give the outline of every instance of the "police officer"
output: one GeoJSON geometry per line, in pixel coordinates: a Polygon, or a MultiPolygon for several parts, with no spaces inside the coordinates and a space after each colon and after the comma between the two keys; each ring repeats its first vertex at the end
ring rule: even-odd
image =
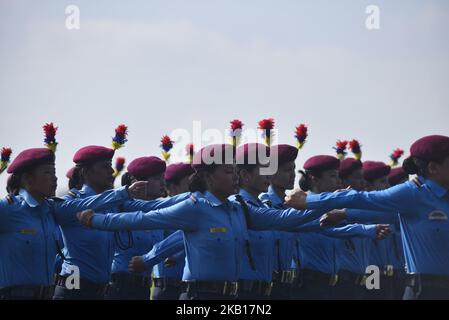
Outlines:
{"type": "MultiPolygon", "coordinates": [[[[182,285],[182,277],[184,266],[185,255],[183,234],[179,231],[172,233],[170,231],[154,230],[153,234],[157,234],[159,242],[155,243],[151,251],[141,256],[134,256],[129,264],[129,268],[135,272],[142,272],[153,269],[153,288],[151,296],[151,300],[174,300],[178,299],[181,293],[182,285]]],[[[189,184],[190,178],[194,171],[192,167],[189,163],[175,163],[169,165],[165,172],[165,182],[169,196],[175,196],[189,191],[189,184]]]]}
{"type": "Polygon", "coordinates": [[[196,171],[192,188],[197,191],[192,198],[168,208],[146,213],[141,212],[120,214],[95,214],[91,211],[86,211],[79,214],[79,218],[82,223],[91,227],[111,230],[124,229],[180,229],[184,231],[186,254],[186,265],[183,278],[186,283],[182,299],[235,299],[238,293],[237,282],[240,278],[241,266],[240,258],[244,255],[248,231],[247,223],[249,219],[249,227],[260,230],[274,228],[282,230],[293,230],[301,224],[314,219],[322,213],[314,211],[299,211],[292,209],[281,210],[254,207],[248,204],[248,219],[246,219],[241,204],[237,202],[231,202],[227,199],[238,188],[233,159],[233,147],[229,145],[209,145],[195,155],[193,164],[196,171]]]}
{"type": "MultiPolygon", "coordinates": [[[[152,300],[178,300],[182,292],[182,277],[184,268],[185,254],[183,243],[183,237],[178,238],[182,243],[182,249],[173,256],[169,256],[162,262],[153,267],[153,288],[151,296],[152,300]]],[[[193,175],[194,171],[190,163],[181,163],[176,163],[170,164],[165,172],[165,177],[166,185],[169,196],[175,196],[189,191],[189,184],[191,175],[193,175]]],[[[164,239],[171,235],[175,230],[163,230],[161,235],[164,239]]]]}
{"type": "Polygon", "coordinates": [[[410,157],[405,160],[402,167],[406,173],[419,175],[416,179],[382,191],[362,192],[351,190],[333,194],[327,193],[316,195],[307,195],[298,190],[287,197],[287,204],[297,208],[306,208],[328,207],[337,208],[345,207],[395,212],[399,212],[404,245],[404,251],[408,274],[407,283],[404,299],[449,299],[449,251],[446,246],[449,241],[449,223],[447,217],[449,210],[448,192],[449,186],[449,136],[432,135],[419,139],[410,147],[410,157]]]}
{"type": "MultiPolygon", "coordinates": [[[[393,223],[391,228],[392,232],[391,241],[393,241],[393,245],[394,249],[392,256],[392,263],[394,268],[393,279],[393,299],[398,300],[402,299],[405,289],[406,281],[405,259],[404,254],[399,219],[395,219],[393,223]]],[[[388,176],[388,181],[390,186],[392,187],[405,182],[409,180],[409,175],[404,171],[402,167],[396,167],[398,168],[393,168],[388,176]]]]}
{"type": "MultiPolygon", "coordinates": [[[[275,263],[273,273],[273,282],[272,299],[290,299],[292,288],[295,283],[299,266],[299,241],[296,235],[291,232],[275,231],[275,263]]],[[[283,198],[285,197],[285,191],[294,188],[295,174],[295,163],[298,153],[298,148],[287,144],[274,145],[270,149],[270,155],[277,154],[278,170],[270,178],[270,185],[266,193],[262,193],[259,197],[266,206],[278,209],[285,209],[283,198]]]]}
{"type": "MultiPolygon", "coordinates": [[[[241,259],[242,263],[238,298],[252,300],[264,300],[270,298],[272,287],[272,276],[274,268],[275,254],[275,231],[268,230],[262,231],[248,230],[249,239],[247,241],[245,254],[241,259]]],[[[236,159],[240,190],[237,195],[233,195],[230,199],[240,202],[245,211],[248,204],[257,207],[266,207],[258,197],[261,193],[266,192],[270,184],[269,179],[268,172],[263,173],[263,167],[268,168],[268,162],[263,163],[263,157],[269,160],[270,149],[262,144],[250,143],[239,146],[236,150],[236,159]]]]}
{"type": "MultiPolygon", "coordinates": [[[[392,260],[393,253],[400,253],[400,248],[396,242],[391,241],[392,237],[389,237],[387,241],[383,241],[373,240],[371,243],[371,253],[369,261],[369,265],[373,265],[378,266],[381,273],[380,280],[380,288],[378,289],[367,290],[366,295],[367,299],[373,299],[377,300],[384,299],[392,299],[392,292],[394,268],[392,260]]],[[[389,188],[388,180],[388,176],[391,170],[391,167],[380,161],[363,161],[363,174],[365,182],[365,186],[367,191],[383,190],[389,188]]],[[[398,217],[396,214],[393,222],[398,221],[398,217]]]]}
{"type": "Polygon", "coordinates": [[[51,297],[52,293],[54,262],[57,251],[55,241],[56,224],[66,224],[76,220],[75,213],[86,208],[100,209],[120,203],[128,199],[130,194],[134,196],[142,193],[141,184],[128,188],[129,193],[123,188],[109,191],[93,197],[65,201],[61,199],[53,198],[57,185],[57,179],[55,175],[55,156],[53,152],[44,148],[26,149],[18,155],[8,168],[8,173],[12,174],[9,183],[10,194],[0,202],[0,254],[2,258],[0,265],[0,298],[5,299],[47,299],[51,297]]]}
{"type": "MultiPolygon", "coordinates": [[[[366,269],[369,264],[373,240],[365,238],[352,238],[341,243],[340,252],[337,256],[339,266],[338,281],[336,288],[336,294],[339,298],[348,299],[364,299],[366,295],[366,269]]],[[[363,165],[360,160],[352,158],[347,158],[341,161],[339,169],[339,176],[342,188],[352,187],[355,190],[361,191],[365,190],[365,182],[363,174],[363,165]]],[[[373,221],[372,216],[378,216],[378,212],[369,212],[364,215],[365,219],[359,219],[355,221],[347,220],[350,224],[351,222],[366,223],[389,223],[388,219],[383,218],[379,221],[375,219],[373,221]]]]}
{"type": "MultiPolygon", "coordinates": [[[[114,257],[112,264],[112,279],[107,296],[108,299],[120,299],[149,300],[150,296],[151,270],[144,271],[140,273],[129,272],[128,268],[133,256],[141,255],[151,250],[154,244],[160,241],[160,234],[159,230],[153,231],[136,231],[131,234],[132,242],[130,246],[116,246],[114,257]]],[[[127,172],[122,177],[122,185],[130,185],[137,181],[146,181],[147,185],[147,194],[144,200],[152,200],[162,197],[165,193],[165,184],[164,175],[166,167],[165,161],[153,156],[137,158],[129,163],[127,172]]],[[[126,232],[120,234],[121,239],[126,238],[126,232]]],[[[119,207],[120,211],[125,211],[119,207]]]]}

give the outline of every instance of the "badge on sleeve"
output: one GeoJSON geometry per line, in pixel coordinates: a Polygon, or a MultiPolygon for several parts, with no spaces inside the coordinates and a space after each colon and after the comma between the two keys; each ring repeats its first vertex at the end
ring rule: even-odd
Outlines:
{"type": "Polygon", "coordinates": [[[447,214],[444,212],[440,210],[436,210],[431,212],[428,214],[428,219],[431,220],[448,220],[447,214]]]}

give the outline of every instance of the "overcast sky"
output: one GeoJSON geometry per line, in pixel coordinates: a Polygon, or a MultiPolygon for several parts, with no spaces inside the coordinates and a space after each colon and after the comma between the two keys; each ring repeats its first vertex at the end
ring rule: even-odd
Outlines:
{"type": "MultiPolygon", "coordinates": [[[[300,123],[308,123],[310,136],[296,163],[299,168],[308,157],[318,154],[332,154],[335,140],[358,138],[363,146],[364,160],[386,160],[395,147],[407,149],[414,140],[428,134],[449,134],[449,0],[396,0],[392,1],[328,0],[301,1],[297,0],[212,0],[44,1],[0,0],[0,146],[12,146],[15,155],[26,148],[43,146],[41,125],[52,120],[58,127],[57,173],[61,192],[66,186],[65,172],[71,167],[74,151],[90,144],[109,146],[114,128],[122,122],[129,126],[129,143],[116,153],[130,160],[143,155],[160,155],[159,139],[177,128],[192,132],[193,120],[201,121],[202,129],[215,128],[225,133],[231,119],[241,119],[247,128],[255,128],[259,120],[269,117],[275,118],[279,142],[294,144],[293,128],[300,123]],[[377,5],[380,10],[380,30],[368,30],[365,25],[367,5],[377,5]],[[66,6],[72,4],[80,8],[80,30],[66,29],[66,6]]],[[[0,195],[5,195],[6,172],[0,178],[0,195]]],[[[173,161],[185,160],[174,149],[173,161]]]]}

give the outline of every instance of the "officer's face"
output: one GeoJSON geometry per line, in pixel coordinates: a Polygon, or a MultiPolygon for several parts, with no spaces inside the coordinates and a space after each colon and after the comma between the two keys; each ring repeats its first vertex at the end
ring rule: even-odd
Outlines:
{"type": "Polygon", "coordinates": [[[449,189],[449,156],[447,157],[446,157],[444,161],[440,163],[434,162],[430,162],[428,168],[429,174],[429,178],[433,179],[447,189],[449,189]]]}
{"type": "Polygon", "coordinates": [[[336,170],[327,170],[322,173],[320,177],[312,177],[312,180],[315,186],[314,191],[319,193],[324,192],[332,192],[340,188],[341,186],[341,182],[338,176],[338,171],[336,170]]]}
{"type": "Polygon", "coordinates": [[[35,168],[33,172],[24,174],[22,179],[24,187],[33,195],[42,198],[46,198],[55,196],[55,192],[57,187],[57,178],[55,174],[55,164],[47,164],[45,165],[41,165],[35,168]]]}
{"type": "Polygon", "coordinates": [[[277,187],[283,189],[287,190],[292,189],[294,188],[295,174],[295,170],[296,166],[294,161],[292,161],[281,165],[278,167],[278,171],[270,178],[272,184],[277,187]]]}
{"type": "Polygon", "coordinates": [[[189,191],[189,185],[190,177],[192,176],[185,176],[187,177],[183,177],[178,183],[173,183],[168,186],[168,190],[171,197],[172,196],[184,193],[189,191]]]}
{"type": "Polygon", "coordinates": [[[209,190],[213,193],[219,195],[223,197],[227,197],[235,193],[239,189],[238,183],[238,179],[235,166],[231,164],[224,164],[216,167],[216,169],[211,173],[207,174],[207,182],[209,190]]]}
{"type": "Polygon", "coordinates": [[[159,198],[164,196],[166,192],[164,174],[163,173],[156,175],[152,176],[147,179],[148,184],[147,185],[147,194],[148,200],[153,199],[159,198]]]}
{"type": "Polygon", "coordinates": [[[241,185],[246,187],[251,190],[255,191],[258,194],[262,193],[267,191],[270,184],[269,175],[261,175],[261,167],[269,167],[264,165],[259,165],[253,169],[249,171],[245,170],[242,170],[239,178],[242,180],[241,185]]]}
{"type": "Polygon", "coordinates": [[[93,188],[100,192],[114,188],[113,187],[113,183],[114,181],[112,164],[111,160],[105,160],[103,161],[98,161],[91,165],[90,167],[83,169],[83,173],[84,181],[93,188]]]}
{"type": "Polygon", "coordinates": [[[351,188],[356,190],[361,191],[365,189],[365,182],[363,177],[363,173],[362,169],[358,169],[349,175],[349,176],[344,179],[342,179],[342,188],[346,188],[350,186],[351,188]]]}

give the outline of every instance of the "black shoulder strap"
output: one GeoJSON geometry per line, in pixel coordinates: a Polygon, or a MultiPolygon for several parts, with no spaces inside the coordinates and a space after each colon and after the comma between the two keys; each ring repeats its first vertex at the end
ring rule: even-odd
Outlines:
{"type": "Polygon", "coordinates": [[[13,204],[14,201],[12,196],[9,194],[5,197],[6,199],[6,200],[10,205],[13,204]]]}
{"type": "Polygon", "coordinates": [[[418,187],[422,187],[423,183],[418,177],[416,177],[412,180],[418,187]]]}
{"type": "MultiPolygon", "coordinates": [[[[247,226],[248,229],[251,224],[251,219],[248,206],[244,200],[241,196],[237,194],[235,199],[239,202],[243,209],[247,226]]],[[[249,240],[245,240],[246,252],[248,258],[251,267],[255,272],[256,268],[255,263],[252,255],[251,248],[249,240]]]]}
{"type": "Polygon", "coordinates": [[[244,199],[243,199],[241,195],[238,194],[235,196],[237,201],[239,202],[243,209],[247,226],[249,229],[251,225],[251,219],[248,206],[244,199]]]}
{"type": "MultiPolygon", "coordinates": [[[[114,234],[114,239],[115,243],[119,249],[123,250],[127,250],[133,247],[134,243],[133,244],[134,241],[133,236],[131,231],[126,231],[127,233],[128,238],[128,242],[126,245],[122,240],[119,231],[115,231],[114,234]]],[[[118,207],[120,212],[125,212],[123,205],[119,205],[119,207],[118,207]]]]}

